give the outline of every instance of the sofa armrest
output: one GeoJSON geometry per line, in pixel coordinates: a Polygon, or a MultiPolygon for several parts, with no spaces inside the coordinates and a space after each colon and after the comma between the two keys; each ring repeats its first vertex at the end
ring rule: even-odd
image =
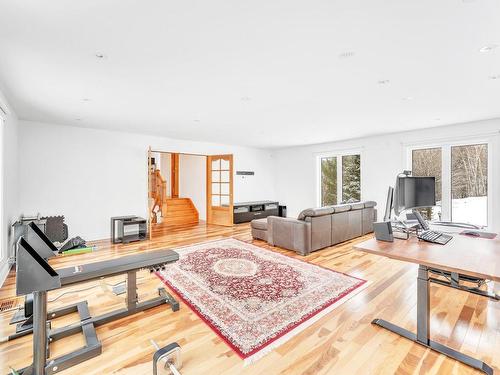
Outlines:
{"type": "Polygon", "coordinates": [[[287,218],[272,216],[267,217],[268,231],[268,243],[274,246],[282,247],[288,249],[293,250],[302,255],[306,255],[310,253],[311,249],[311,223],[291,218],[287,218]]]}

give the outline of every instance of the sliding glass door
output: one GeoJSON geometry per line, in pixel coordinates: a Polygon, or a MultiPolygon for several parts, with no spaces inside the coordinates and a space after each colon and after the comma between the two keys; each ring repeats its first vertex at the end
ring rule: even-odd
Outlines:
{"type": "Polygon", "coordinates": [[[456,146],[451,147],[451,193],[452,205],[451,215],[452,221],[459,222],[464,222],[484,226],[488,226],[488,148],[487,144],[456,146]]]}
{"type": "Polygon", "coordinates": [[[430,220],[450,221],[484,226],[488,226],[488,143],[478,143],[476,144],[443,144],[438,147],[420,148],[412,148],[410,153],[412,174],[416,176],[436,176],[436,207],[420,210],[430,220]]]}

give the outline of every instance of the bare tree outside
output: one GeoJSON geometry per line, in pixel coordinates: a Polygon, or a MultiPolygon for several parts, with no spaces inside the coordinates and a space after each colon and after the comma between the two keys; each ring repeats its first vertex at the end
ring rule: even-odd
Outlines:
{"type": "Polygon", "coordinates": [[[428,220],[441,220],[441,209],[440,209],[442,197],[442,148],[429,148],[427,149],[412,150],[412,175],[416,177],[435,177],[436,184],[435,189],[436,201],[437,207],[432,207],[419,209],[420,213],[428,220]]]}
{"type": "Polygon", "coordinates": [[[472,197],[482,197],[487,196],[487,144],[476,145],[456,146],[452,147],[452,199],[458,199],[472,197]]]}
{"type": "Polygon", "coordinates": [[[441,202],[441,198],[442,190],[441,186],[442,174],[442,148],[430,148],[428,149],[420,149],[412,151],[412,175],[418,177],[435,177],[436,181],[436,202],[441,202]]]}
{"type": "Polygon", "coordinates": [[[488,148],[487,144],[478,144],[476,145],[453,146],[451,149],[451,185],[452,207],[452,221],[463,222],[487,226],[487,221],[488,167],[488,148]]]}

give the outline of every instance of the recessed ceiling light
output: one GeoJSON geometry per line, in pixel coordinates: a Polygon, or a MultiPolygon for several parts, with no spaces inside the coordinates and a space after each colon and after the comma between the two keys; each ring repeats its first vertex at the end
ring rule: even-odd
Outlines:
{"type": "Polygon", "coordinates": [[[355,54],[355,52],[351,51],[347,51],[345,52],[344,52],[338,55],[339,58],[343,59],[353,57],[355,54]]]}
{"type": "Polygon", "coordinates": [[[379,80],[377,83],[381,85],[385,85],[390,83],[390,81],[388,80],[379,80]]]}
{"type": "Polygon", "coordinates": [[[486,45],[479,49],[479,52],[483,53],[487,53],[492,51],[500,47],[498,44],[488,44],[490,45],[486,45]]]}
{"type": "Polygon", "coordinates": [[[100,59],[108,58],[106,57],[108,56],[102,53],[96,53],[95,56],[100,59]]]}
{"type": "Polygon", "coordinates": [[[492,80],[500,80],[500,74],[496,74],[498,75],[492,75],[488,77],[492,80]]]}

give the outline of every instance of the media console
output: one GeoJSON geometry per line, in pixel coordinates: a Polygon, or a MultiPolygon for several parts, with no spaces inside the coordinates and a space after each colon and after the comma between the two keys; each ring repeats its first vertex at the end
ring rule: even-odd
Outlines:
{"type": "Polygon", "coordinates": [[[254,219],[263,218],[270,216],[279,216],[279,202],[275,201],[257,201],[249,202],[233,203],[233,222],[236,224],[240,223],[249,222],[254,219]]]}

